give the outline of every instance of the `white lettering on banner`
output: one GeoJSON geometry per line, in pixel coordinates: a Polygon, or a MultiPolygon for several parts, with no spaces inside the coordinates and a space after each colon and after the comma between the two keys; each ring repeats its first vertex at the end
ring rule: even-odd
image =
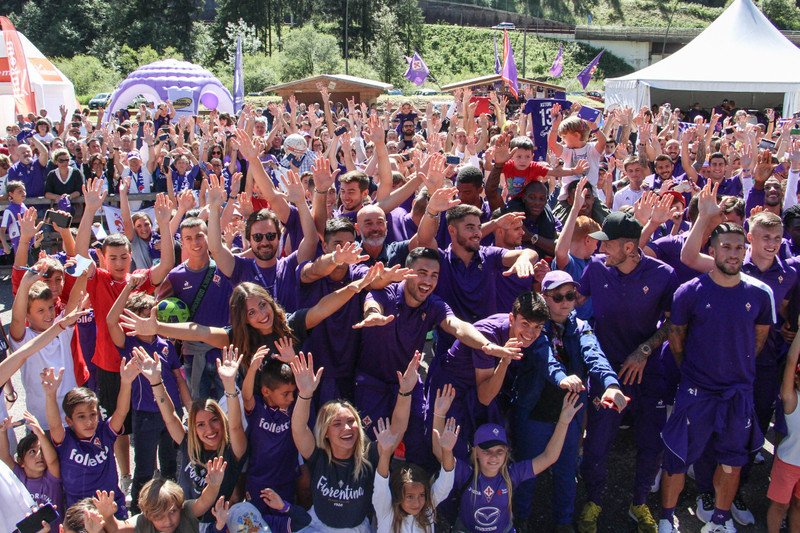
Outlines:
{"type": "Polygon", "coordinates": [[[108,458],[108,453],[109,449],[106,445],[103,450],[93,456],[88,453],[79,453],[77,449],[71,449],[69,459],[78,464],[91,467],[97,466],[104,463],[108,458]]]}
{"type": "Polygon", "coordinates": [[[328,485],[328,479],[323,475],[319,480],[316,487],[324,497],[347,501],[355,500],[364,496],[365,492],[363,487],[353,488],[348,484],[342,486],[340,481],[340,488],[332,487],[328,485]]]}
{"type": "Polygon", "coordinates": [[[290,422],[289,421],[279,424],[275,422],[270,422],[262,418],[259,421],[258,426],[262,429],[269,432],[274,433],[282,433],[288,430],[290,422]]]}

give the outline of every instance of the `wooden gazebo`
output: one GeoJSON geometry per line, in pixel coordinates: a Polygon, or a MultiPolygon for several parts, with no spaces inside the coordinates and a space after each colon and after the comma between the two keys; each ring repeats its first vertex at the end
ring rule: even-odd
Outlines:
{"type": "MultiPolygon", "coordinates": [[[[512,97],[507,85],[504,84],[502,78],[498,73],[484,76],[473,78],[442,86],[441,91],[451,93],[458,89],[470,88],[475,96],[486,96],[490,91],[495,90],[511,99],[512,97]]],[[[525,83],[533,87],[536,98],[564,98],[567,90],[563,87],[536,80],[526,78],[518,77],[520,99],[524,98],[522,87],[525,83]]]]}
{"type": "Polygon", "coordinates": [[[340,102],[344,103],[346,99],[355,97],[357,103],[364,102],[368,104],[374,103],[381,94],[393,88],[393,85],[378,81],[340,74],[322,74],[265,88],[265,92],[274,93],[284,98],[293,94],[300,103],[310,104],[319,101],[319,95],[318,84],[322,83],[328,88],[331,100],[335,103],[340,102]]]}

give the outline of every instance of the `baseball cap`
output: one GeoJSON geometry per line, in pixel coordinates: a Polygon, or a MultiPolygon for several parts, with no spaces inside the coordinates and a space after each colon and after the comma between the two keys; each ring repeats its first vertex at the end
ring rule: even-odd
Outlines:
{"type": "Polygon", "coordinates": [[[662,193],[661,196],[671,196],[673,199],[673,203],[674,201],[678,201],[685,206],[686,202],[685,197],[680,192],[673,190],[669,190],[662,193]]]}
{"type": "Polygon", "coordinates": [[[598,240],[605,241],[614,240],[622,238],[639,239],[642,231],[642,227],[630,213],[618,211],[607,216],[602,225],[602,230],[591,233],[589,236],[598,240]]]}
{"type": "Polygon", "coordinates": [[[573,279],[567,272],[559,270],[550,270],[544,277],[541,283],[541,290],[546,291],[558,288],[562,285],[568,283],[574,284],[577,288],[581,285],[573,279]]]}
{"type": "Polygon", "coordinates": [[[248,502],[241,502],[231,506],[226,524],[229,532],[234,533],[248,533],[252,531],[264,531],[267,526],[261,514],[255,506],[248,502]]]}
{"type": "Polygon", "coordinates": [[[128,151],[127,158],[128,160],[133,159],[137,159],[141,160],[141,156],[138,150],[133,150],[129,152],[128,151]]]}
{"type": "Polygon", "coordinates": [[[473,445],[484,449],[488,449],[494,446],[501,445],[507,446],[508,444],[505,428],[497,424],[483,424],[477,429],[475,433],[473,445]]]}
{"type": "Polygon", "coordinates": [[[28,138],[33,136],[34,135],[34,131],[32,129],[26,128],[20,131],[16,136],[18,143],[24,143],[28,138]]]}

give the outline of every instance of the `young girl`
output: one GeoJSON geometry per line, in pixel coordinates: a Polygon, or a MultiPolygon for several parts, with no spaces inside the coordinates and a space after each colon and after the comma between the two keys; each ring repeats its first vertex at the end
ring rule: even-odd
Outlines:
{"type": "MultiPolygon", "coordinates": [[[[378,457],[376,446],[367,438],[360,415],[349,402],[329,401],[320,408],[313,431],[308,425],[311,399],[321,379],[323,368],[314,372],[312,355],[305,356],[302,352],[291,364],[298,391],[298,398],[292,415],[291,428],[295,444],[310,468],[313,506],[309,512],[313,520],[305,531],[366,533],[370,531],[369,518],[373,493],[374,472],[378,457]]],[[[397,372],[399,390],[390,426],[401,437],[407,428],[410,413],[411,393],[417,384],[420,355],[418,351],[410,362],[404,374],[397,372]]]]}
{"type": "MultiPolygon", "coordinates": [[[[223,348],[223,358],[217,360],[218,373],[225,389],[229,412],[227,416],[215,400],[196,400],[190,408],[188,427],[184,426],[176,413],[172,399],[164,387],[161,361],[157,354],[150,355],[139,346],[132,349],[142,373],[149,382],[169,434],[179,447],[182,469],[178,477],[188,498],[192,499],[200,497],[208,481],[206,463],[215,457],[222,456],[228,464],[218,494],[226,499],[231,499],[243,467],[247,446],[247,439],[242,422],[242,413],[235,382],[242,356],[231,346],[223,348]]],[[[205,529],[215,520],[209,511],[199,518],[205,529]]]]}
{"type": "MultiPolygon", "coordinates": [[[[490,533],[497,532],[513,532],[512,491],[519,483],[537,476],[559,458],[569,424],[580,407],[578,394],[570,393],[565,396],[560,416],[554,432],[543,453],[529,461],[511,463],[505,428],[496,424],[483,424],[475,432],[470,466],[460,462],[456,464],[454,486],[460,491],[459,514],[454,531],[490,533]]],[[[440,402],[452,401],[452,396],[437,394],[434,413],[446,413],[450,406],[440,402]]],[[[433,426],[434,430],[441,433],[444,428],[444,418],[435,416],[433,426]]],[[[442,462],[442,451],[434,441],[433,454],[442,462]]]]}
{"type": "Polygon", "coordinates": [[[776,452],[771,473],[771,480],[767,494],[771,501],[767,516],[768,533],[778,533],[781,529],[781,524],[789,510],[791,531],[800,531],[800,459],[800,410],[797,409],[800,392],[800,367],[797,360],[800,355],[800,335],[796,335],[789,349],[780,392],[788,433],[778,446],[776,452]]]}
{"type": "Polygon", "coordinates": [[[379,420],[375,431],[379,452],[379,460],[376,470],[372,500],[377,519],[377,533],[428,533],[434,531],[435,507],[449,495],[453,485],[455,461],[453,457],[453,451],[460,427],[457,427],[455,418],[450,418],[447,422],[444,433],[433,432],[434,446],[441,448],[442,464],[437,480],[431,486],[429,474],[419,466],[409,463],[402,466],[389,477],[389,467],[393,453],[402,436],[395,434],[383,420],[379,420]]]}

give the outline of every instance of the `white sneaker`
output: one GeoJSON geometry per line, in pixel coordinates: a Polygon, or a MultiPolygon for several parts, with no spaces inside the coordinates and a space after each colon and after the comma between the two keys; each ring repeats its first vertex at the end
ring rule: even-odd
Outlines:
{"type": "Polygon", "coordinates": [[[732,503],[731,510],[733,519],[738,523],[745,526],[755,524],[755,518],[753,514],[749,509],[746,503],[742,498],[740,493],[737,493],[732,503]]]}
{"type": "Polygon", "coordinates": [[[654,481],[650,489],[650,493],[655,493],[659,492],[660,488],[660,484],[662,475],[662,471],[663,470],[659,469],[656,476],[654,481]]]}
{"type": "Polygon", "coordinates": [[[702,493],[697,497],[696,517],[704,523],[709,523],[711,520],[715,506],[715,499],[713,493],[708,492],[706,493],[702,493]]]}
{"type": "Polygon", "coordinates": [[[721,525],[709,522],[710,523],[705,524],[701,530],[700,529],[701,533],[736,533],[736,529],[732,519],[730,519],[723,525],[721,525]]]}
{"type": "Polygon", "coordinates": [[[658,523],[658,533],[679,533],[679,525],[677,517],[673,517],[673,521],[671,522],[665,519],[660,519],[658,523]]]}
{"type": "Polygon", "coordinates": [[[132,478],[129,474],[128,476],[124,476],[120,477],[119,484],[121,490],[124,495],[129,495],[132,483],[132,478]]]}
{"type": "Polygon", "coordinates": [[[690,479],[695,480],[694,464],[691,465],[690,464],[687,470],[687,475],[690,479]]]}

